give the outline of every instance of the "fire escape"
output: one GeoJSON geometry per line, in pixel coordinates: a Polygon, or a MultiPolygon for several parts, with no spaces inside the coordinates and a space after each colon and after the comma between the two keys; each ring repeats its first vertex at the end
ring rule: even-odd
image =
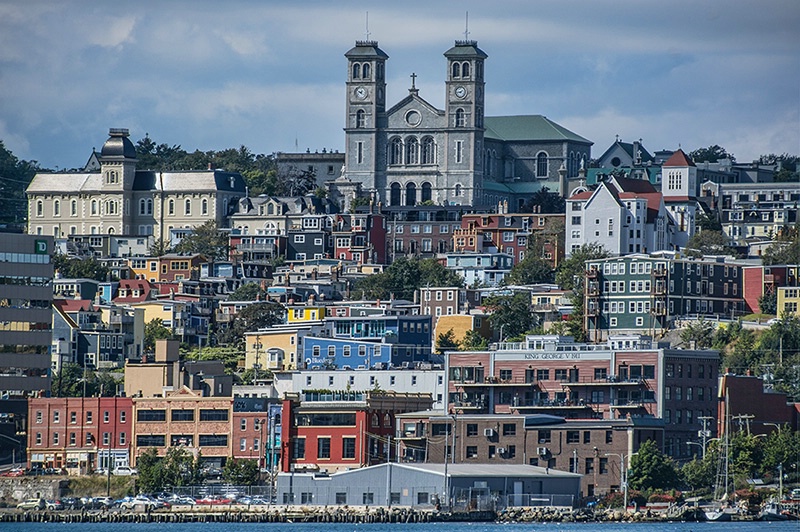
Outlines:
{"type": "Polygon", "coordinates": [[[600,286],[600,273],[598,265],[591,265],[586,272],[586,288],[585,311],[585,328],[590,334],[593,331],[595,342],[599,341],[600,320],[601,316],[600,308],[601,304],[600,297],[601,293],[600,286]]]}
{"type": "Polygon", "coordinates": [[[652,269],[651,275],[652,279],[651,286],[651,336],[654,337],[657,332],[662,334],[667,330],[668,316],[668,285],[667,270],[664,265],[658,265],[652,269]]]}

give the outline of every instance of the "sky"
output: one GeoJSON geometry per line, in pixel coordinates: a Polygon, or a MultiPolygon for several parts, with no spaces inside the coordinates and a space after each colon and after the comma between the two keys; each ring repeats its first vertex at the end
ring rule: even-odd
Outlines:
{"type": "Polygon", "coordinates": [[[344,150],[346,52],[367,33],[387,54],[387,102],[389,106],[406,96],[414,72],[420,96],[438,108],[444,108],[445,51],[466,32],[486,53],[486,116],[541,114],[594,142],[592,156],[599,157],[617,138],[629,142],[641,138],[648,151],[682,148],[686,151],[718,144],[745,163],[767,153],[800,154],[800,0],[617,0],[508,0],[482,1],[405,0],[399,2],[276,0],[139,0],[131,3],[96,0],[0,0],[0,141],[20,159],[37,161],[45,169],[79,168],[107,140],[109,128],[128,128],[134,143],[146,135],[156,142],[179,146],[188,151],[247,147],[254,153],[344,150]]]}

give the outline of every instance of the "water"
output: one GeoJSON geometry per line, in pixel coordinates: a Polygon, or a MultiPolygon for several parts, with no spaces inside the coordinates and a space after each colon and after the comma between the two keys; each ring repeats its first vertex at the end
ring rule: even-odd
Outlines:
{"type": "Polygon", "coordinates": [[[169,524],[99,523],[2,523],[2,532],[184,532],[268,532],[355,532],[420,532],[424,531],[441,532],[591,532],[595,530],[602,532],[796,532],[800,529],[797,522],[677,523],[590,523],[578,524],[544,523],[512,524],[474,523],[394,524],[320,524],[316,523],[272,524],[194,523],[169,524]]]}

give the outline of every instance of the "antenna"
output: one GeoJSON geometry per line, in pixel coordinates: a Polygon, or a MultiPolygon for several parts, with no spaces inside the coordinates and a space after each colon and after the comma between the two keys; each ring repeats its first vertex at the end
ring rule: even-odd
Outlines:
{"type": "Polygon", "coordinates": [[[366,41],[369,41],[370,37],[369,26],[369,15],[367,10],[365,18],[365,33],[366,41]]]}
{"type": "Polygon", "coordinates": [[[469,24],[468,11],[466,12],[465,21],[465,28],[464,37],[465,41],[469,40],[469,28],[468,30],[469,24]]]}

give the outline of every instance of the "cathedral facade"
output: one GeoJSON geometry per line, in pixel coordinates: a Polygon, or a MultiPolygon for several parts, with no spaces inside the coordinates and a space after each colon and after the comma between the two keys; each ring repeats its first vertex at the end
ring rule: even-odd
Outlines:
{"type": "Polygon", "coordinates": [[[488,56],[474,41],[462,40],[446,51],[445,110],[438,109],[421,97],[412,77],[412,87],[402,100],[387,109],[386,94],[386,64],[389,56],[373,41],[359,41],[345,55],[349,64],[346,88],[345,167],[335,183],[342,196],[368,195],[385,206],[411,206],[420,204],[453,205],[491,205],[508,200],[513,211],[522,205],[525,199],[544,186],[564,195],[568,178],[577,178],[581,161],[588,163],[592,143],[540,115],[484,118],[485,81],[484,64],[488,56]]]}

